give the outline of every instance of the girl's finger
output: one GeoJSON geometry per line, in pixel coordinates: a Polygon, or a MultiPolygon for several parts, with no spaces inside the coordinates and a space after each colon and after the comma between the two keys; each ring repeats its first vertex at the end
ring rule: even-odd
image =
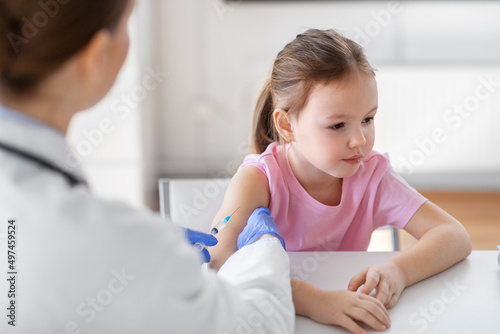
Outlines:
{"type": "Polygon", "coordinates": [[[380,276],[377,272],[368,270],[367,274],[366,275],[366,282],[364,282],[364,285],[360,291],[360,292],[369,295],[373,289],[375,289],[379,284],[380,280],[380,276]]]}
{"type": "Polygon", "coordinates": [[[387,309],[394,307],[399,299],[400,294],[396,293],[394,293],[389,300],[385,305],[387,309]]]}
{"type": "Polygon", "coordinates": [[[364,308],[355,308],[350,315],[354,320],[361,322],[365,324],[371,328],[378,331],[383,331],[387,329],[387,327],[384,322],[380,320],[375,316],[368,310],[364,308]]]}
{"type": "Polygon", "coordinates": [[[351,291],[356,292],[360,286],[361,286],[365,283],[366,279],[366,274],[368,270],[368,268],[365,268],[354,276],[350,281],[348,285],[348,290],[351,291]]]}
{"type": "Polygon", "coordinates": [[[389,286],[387,282],[382,280],[378,285],[376,289],[376,298],[384,305],[386,305],[389,301],[392,296],[389,286]]]}
{"type": "Polygon", "coordinates": [[[390,317],[384,305],[377,299],[370,296],[367,296],[367,298],[364,302],[363,307],[381,323],[385,325],[388,329],[390,326],[390,317]]]}
{"type": "Polygon", "coordinates": [[[360,326],[350,317],[346,315],[340,319],[338,325],[348,330],[352,333],[357,334],[367,334],[367,331],[365,330],[360,326]]]}

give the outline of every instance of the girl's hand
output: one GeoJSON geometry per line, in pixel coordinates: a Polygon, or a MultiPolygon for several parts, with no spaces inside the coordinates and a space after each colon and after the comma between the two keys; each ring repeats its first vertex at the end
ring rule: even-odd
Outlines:
{"type": "Polygon", "coordinates": [[[368,295],[375,289],[376,291],[375,297],[388,309],[389,309],[395,306],[402,292],[406,286],[406,282],[404,274],[397,265],[389,261],[384,263],[374,265],[366,268],[354,276],[349,283],[348,288],[349,291],[357,291],[360,286],[363,286],[359,292],[368,295]]]}
{"type": "Polygon", "coordinates": [[[309,307],[307,316],[316,321],[324,324],[341,326],[356,334],[364,334],[368,332],[362,328],[359,323],[363,323],[377,331],[383,331],[390,327],[390,319],[387,311],[380,301],[370,296],[356,292],[342,290],[330,291],[315,289],[314,294],[310,299],[312,303],[309,307]]]}

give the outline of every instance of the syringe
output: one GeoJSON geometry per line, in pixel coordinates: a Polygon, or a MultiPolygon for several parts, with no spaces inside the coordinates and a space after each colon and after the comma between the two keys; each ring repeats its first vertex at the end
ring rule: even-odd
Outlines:
{"type": "MultiPolygon", "coordinates": [[[[221,220],[210,230],[210,234],[214,235],[214,236],[220,232],[226,225],[227,223],[233,215],[239,208],[239,206],[232,214],[221,220]]],[[[197,242],[193,245],[197,250],[202,251],[204,248],[208,250],[208,246],[207,246],[201,242],[197,242]]]]}
{"type": "Polygon", "coordinates": [[[239,206],[235,211],[225,218],[221,220],[210,230],[210,234],[214,235],[214,236],[220,232],[226,225],[227,223],[234,214],[239,208],[239,206]]]}

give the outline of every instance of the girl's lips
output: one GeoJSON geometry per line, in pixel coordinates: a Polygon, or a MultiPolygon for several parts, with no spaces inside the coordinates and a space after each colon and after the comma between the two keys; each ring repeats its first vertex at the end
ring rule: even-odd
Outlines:
{"type": "Polygon", "coordinates": [[[346,159],[343,159],[343,161],[349,164],[359,164],[361,161],[363,157],[362,155],[356,155],[346,159]]]}

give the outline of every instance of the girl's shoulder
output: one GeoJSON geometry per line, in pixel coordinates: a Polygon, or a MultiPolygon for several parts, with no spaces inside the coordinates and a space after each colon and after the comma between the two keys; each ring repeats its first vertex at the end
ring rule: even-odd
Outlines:
{"type": "Polygon", "coordinates": [[[376,166],[385,166],[390,165],[390,161],[389,156],[387,153],[380,153],[374,150],[372,150],[372,151],[366,158],[363,162],[363,165],[376,166]]]}
{"type": "Polygon", "coordinates": [[[245,157],[240,169],[247,166],[251,165],[256,167],[262,170],[266,174],[269,169],[280,168],[281,160],[283,149],[282,145],[275,143],[271,143],[263,153],[259,154],[249,154],[245,157]]]}
{"type": "Polygon", "coordinates": [[[356,180],[367,179],[372,181],[375,179],[379,179],[388,173],[393,173],[388,154],[386,153],[383,154],[376,151],[372,151],[361,164],[358,170],[352,178],[356,180]]]}
{"type": "Polygon", "coordinates": [[[360,167],[352,181],[353,184],[363,184],[366,186],[374,189],[385,190],[390,189],[391,192],[396,193],[403,191],[409,190],[416,193],[416,192],[393,168],[390,161],[389,156],[387,153],[382,154],[375,151],[372,151],[360,167]]]}

